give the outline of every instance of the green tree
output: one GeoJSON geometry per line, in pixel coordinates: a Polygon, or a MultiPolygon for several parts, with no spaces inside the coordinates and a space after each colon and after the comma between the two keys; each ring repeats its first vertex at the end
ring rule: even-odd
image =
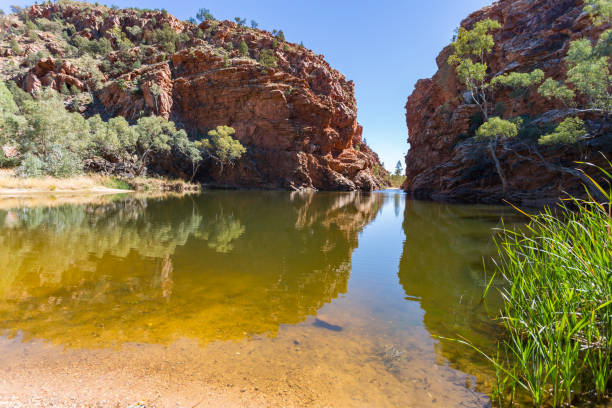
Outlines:
{"type": "Polygon", "coordinates": [[[232,127],[226,126],[217,126],[216,129],[209,131],[207,137],[196,143],[197,147],[201,148],[205,155],[217,161],[220,166],[220,171],[222,174],[224,166],[233,164],[243,156],[246,152],[246,148],[238,140],[234,139],[235,131],[232,127]]]}
{"type": "Polygon", "coordinates": [[[139,151],[139,173],[143,174],[151,154],[158,153],[170,152],[171,148],[171,141],[177,137],[176,133],[178,132],[173,122],[169,122],[165,118],[157,116],[140,118],[136,123],[136,131],[138,136],[136,145],[139,151]]]}
{"type": "Polygon", "coordinates": [[[249,55],[249,49],[245,41],[244,40],[240,43],[239,47],[239,51],[241,56],[246,57],[250,56],[249,55]]]}
{"type": "Polygon", "coordinates": [[[98,114],[88,119],[91,136],[90,153],[100,155],[107,158],[124,158],[134,153],[138,139],[138,133],[135,126],[130,126],[128,122],[121,116],[111,118],[108,122],[104,122],[98,114]]]}
{"type": "Polygon", "coordinates": [[[257,29],[259,25],[255,20],[251,20],[251,28],[256,29],[257,29]]]}
{"type": "Polygon", "coordinates": [[[545,74],[542,70],[537,69],[529,73],[523,73],[513,72],[500,75],[492,79],[490,83],[492,87],[507,87],[513,89],[512,96],[514,100],[510,115],[511,117],[514,114],[516,101],[526,97],[536,85],[540,84],[544,79],[545,74]]]}
{"type": "Polygon", "coordinates": [[[553,79],[549,77],[542,84],[538,89],[539,94],[540,94],[546,98],[553,99],[558,99],[562,101],[566,107],[568,107],[574,104],[575,92],[562,83],[553,79]]]}
{"type": "Polygon", "coordinates": [[[476,137],[479,139],[488,141],[488,149],[492,159],[493,159],[496,169],[502,183],[503,194],[506,194],[507,188],[507,182],[500,163],[496,153],[499,140],[504,139],[512,138],[517,136],[519,128],[516,123],[496,117],[492,117],[477,130],[476,137]]]}
{"type": "Polygon", "coordinates": [[[239,27],[242,27],[246,25],[246,19],[243,19],[239,17],[235,17],[235,21],[239,27]]]}
{"type": "Polygon", "coordinates": [[[12,94],[3,81],[0,81],[0,145],[8,142],[13,141],[19,127],[15,114],[18,112],[18,107],[15,102],[12,94]]]}
{"type": "Polygon", "coordinates": [[[609,22],[612,17],[612,2],[609,0],[585,0],[585,10],[593,19],[595,25],[599,26],[607,22],[609,22]]]}
{"type": "Polygon", "coordinates": [[[199,9],[196,15],[196,18],[200,21],[214,21],[215,19],[213,15],[211,14],[210,10],[205,8],[200,8],[202,9],[199,9]]]}
{"type": "Polygon", "coordinates": [[[566,118],[566,119],[557,126],[554,132],[543,136],[538,141],[540,145],[563,144],[573,144],[588,136],[584,121],[575,117],[566,118]]]}
{"type": "Polygon", "coordinates": [[[50,155],[58,147],[80,157],[84,155],[89,138],[89,128],[87,122],[80,114],[67,111],[61,98],[57,93],[51,90],[44,90],[38,99],[26,102],[22,108],[25,121],[25,127],[18,141],[23,151],[32,152],[46,161],[51,160],[50,155]]]}
{"type": "MultiPolygon", "coordinates": [[[[577,100],[586,101],[586,105],[569,112],[591,112],[600,113],[607,120],[612,110],[612,76],[609,69],[612,50],[612,28],[602,32],[594,47],[590,40],[586,38],[576,40],[571,42],[565,61],[567,75],[565,84],[559,81],[549,78],[537,89],[541,95],[547,98],[561,100],[566,107],[574,107],[578,105],[577,100]]],[[[569,117],[560,123],[552,133],[542,136],[539,141],[540,145],[563,144],[574,144],[588,137],[584,121],[576,117],[569,117]]],[[[612,0],[587,0],[584,9],[592,18],[596,26],[612,22],[612,0]]],[[[584,179],[582,173],[578,174],[572,173],[583,179],[587,185],[593,186],[589,179],[584,179]]],[[[564,170],[567,174],[568,169],[557,166],[559,170],[564,170]]]]}
{"type": "MultiPolygon", "coordinates": [[[[561,100],[567,106],[576,106],[576,96],[580,95],[586,101],[586,105],[579,111],[589,111],[602,113],[607,117],[612,110],[612,78],[609,67],[610,63],[609,57],[612,53],[612,29],[608,29],[601,34],[595,45],[587,38],[579,39],[571,42],[567,55],[564,60],[567,72],[566,85],[549,77],[540,87],[539,90],[540,94],[548,98],[561,100]]],[[[592,18],[596,25],[612,22],[612,0],[587,0],[584,9],[592,18]]]]}
{"type": "Polygon", "coordinates": [[[7,87],[4,81],[0,81],[0,115],[9,114],[13,114],[18,111],[18,107],[14,100],[13,95],[7,87]]]}
{"type": "Polygon", "coordinates": [[[402,162],[398,160],[397,165],[396,163],[395,171],[394,175],[397,176],[401,176],[403,172],[403,167],[402,162]]]}
{"type": "Polygon", "coordinates": [[[494,45],[494,40],[491,32],[501,28],[501,24],[499,22],[489,19],[477,22],[474,26],[472,30],[467,30],[463,27],[459,28],[456,40],[452,44],[454,52],[448,59],[449,65],[456,66],[456,70],[458,78],[466,87],[470,93],[470,97],[474,103],[478,105],[486,121],[489,117],[490,102],[488,97],[489,91],[489,84],[487,81],[487,71],[488,67],[485,59],[488,53],[490,53],[494,45]]]}

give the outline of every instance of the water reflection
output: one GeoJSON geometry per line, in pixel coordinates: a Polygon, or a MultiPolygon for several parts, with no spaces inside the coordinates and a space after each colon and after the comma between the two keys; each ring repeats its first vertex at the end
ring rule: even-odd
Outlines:
{"type": "MultiPolygon", "coordinates": [[[[480,304],[485,284],[485,269],[495,251],[493,239],[496,227],[500,227],[502,215],[507,222],[519,220],[514,212],[498,207],[457,206],[420,202],[407,201],[404,214],[403,227],[406,236],[398,276],[408,300],[418,301],[425,312],[423,323],[432,336],[466,339],[489,353],[494,352],[497,336],[501,332],[487,311],[487,305],[480,304]]],[[[451,361],[460,369],[475,374],[481,374],[490,368],[477,353],[464,345],[441,340],[435,348],[442,361],[451,361]]],[[[487,301],[489,310],[497,310],[500,300],[498,296],[490,296],[487,301]]]]}
{"type": "Polygon", "coordinates": [[[125,198],[106,203],[2,210],[0,216],[0,326],[14,336],[21,331],[28,338],[38,338],[73,347],[91,347],[132,342],[169,343],[181,337],[195,338],[203,343],[215,340],[239,339],[257,334],[275,335],[280,325],[300,322],[347,289],[352,251],[357,245],[357,234],[375,218],[385,199],[382,195],[343,194],[251,193],[213,192],[190,198],[146,199],[125,198]]]}

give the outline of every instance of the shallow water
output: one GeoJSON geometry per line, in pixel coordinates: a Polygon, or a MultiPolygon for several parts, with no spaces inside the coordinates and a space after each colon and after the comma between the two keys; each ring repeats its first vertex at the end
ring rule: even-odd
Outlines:
{"type": "Polygon", "coordinates": [[[67,405],[76,401],[94,405],[130,404],[144,399],[150,406],[276,406],[485,407],[489,403],[486,395],[492,379],[491,368],[467,347],[438,338],[462,336],[485,350],[492,350],[500,329],[487,315],[499,305],[493,295],[485,306],[480,302],[485,280],[483,264],[494,252],[491,238],[502,217],[512,220],[513,212],[497,207],[444,205],[406,200],[401,192],[372,193],[206,192],[198,196],[143,199],[131,197],[99,199],[92,203],[21,206],[12,203],[0,211],[0,399],[26,403],[41,399],[67,405]]]}

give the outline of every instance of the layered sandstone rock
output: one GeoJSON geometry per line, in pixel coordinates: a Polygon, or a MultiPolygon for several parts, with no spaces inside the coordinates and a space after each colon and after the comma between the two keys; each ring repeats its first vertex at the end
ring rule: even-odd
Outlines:
{"type": "MultiPolygon", "coordinates": [[[[499,147],[498,152],[509,186],[507,193],[503,194],[500,180],[482,143],[476,142],[472,137],[478,124],[478,106],[464,103],[465,88],[457,79],[454,69],[446,63],[453,49],[449,46],[444,49],[437,59],[438,71],[433,78],[419,81],[405,106],[410,148],[406,158],[407,178],[404,187],[406,191],[419,198],[456,201],[498,202],[505,198],[520,203],[537,204],[556,199],[565,192],[582,193],[581,181],[574,177],[550,171],[532,161],[519,158],[512,150],[526,157],[530,154],[521,144],[529,135],[510,141],[499,147]]],[[[529,72],[538,68],[554,79],[561,80],[565,79],[564,59],[571,41],[584,37],[596,39],[605,27],[594,27],[588,15],[582,12],[584,5],[581,0],[502,0],[471,15],[460,24],[469,30],[477,21],[489,18],[499,21],[503,27],[494,34],[496,44],[487,61],[491,78],[505,72],[529,72]]],[[[520,99],[513,98],[509,91],[500,90],[494,95],[504,118],[527,114],[532,122],[534,132],[548,129],[563,118],[566,113],[563,106],[544,99],[534,91],[520,99]]],[[[591,132],[597,136],[580,149],[565,146],[542,149],[546,159],[569,167],[576,167],[575,161],[580,160],[601,163],[599,152],[612,153],[612,138],[609,124],[600,117],[585,116],[591,132]]]]}
{"type": "MultiPolygon", "coordinates": [[[[96,93],[97,105],[93,103],[87,113],[99,113],[106,117],[121,115],[133,121],[144,115],[161,115],[173,121],[197,139],[220,124],[235,127],[237,139],[247,147],[247,154],[236,165],[221,167],[210,161],[203,166],[197,176],[202,181],[218,186],[292,189],[371,190],[382,186],[383,182],[374,174],[382,170],[378,157],[362,141],[362,128],[358,123],[353,83],[328,65],[322,57],[298,45],[282,41],[267,32],[239,26],[232,22],[204,22],[198,26],[180,21],[166,13],[131,10],[113,10],[94,7],[87,14],[76,4],[63,5],[55,3],[31,7],[28,11],[31,19],[59,17],[73,24],[78,34],[90,39],[107,38],[115,49],[107,58],[112,70],[105,71],[102,88],[96,93]],[[136,44],[146,41],[146,34],[168,27],[182,39],[173,53],[159,44],[139,45],[129,49],[116,48],[118,30],[136,44]],[[278,65],[267,67],[258,62],[263,50],[272,50],[278,65]],[[241,54],[238,46],[243,42],[249,47],[246,55],[241,54]],[[129,28],[138,27],[142,34],[136,37],[129,28]],[[143,63],[134,69],[136,60],[143,63]]],[[[45,85],[58,89],[64,82],[82,89],[78,75],[70,75],[42,60],[24,79],[25,88],[32,92],[45,85]]],[[[186,176],[186,165],[168,158],[154,165],[152,170],[186,176]]]]}

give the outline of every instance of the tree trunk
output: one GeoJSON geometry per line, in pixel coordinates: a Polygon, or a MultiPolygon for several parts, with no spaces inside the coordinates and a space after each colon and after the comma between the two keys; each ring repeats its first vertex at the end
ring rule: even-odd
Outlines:
{"type": "Polygon", "coordinates": [[[499,176],[502,183],[502,187],[503,195],[506,196],[507,187],[507,183],[499,160],[496,154],[497,144],[497,138],[492,142],[488,144],[489,152],[495,164],[497,172],[499,176]]]}
{"type": "MultiPolygon", "coordinates": [[[[545,168],[550,171],[552,171],[569,174],[580,179],[591,193],[594,199],[600,202],[607,202],[608,198],[603,194],[599,190],[590,178],[582,171],[560,165],[556,165],[546,161],[539,151],[534,146],[533,151],[538,157],[539,161],[532,158],[524,156],[514,151],[512,152],[519,158],[532,162],[545,168]]],[[[528,146],[524,145],[529,151],[533,150],[528,146]]]]}

